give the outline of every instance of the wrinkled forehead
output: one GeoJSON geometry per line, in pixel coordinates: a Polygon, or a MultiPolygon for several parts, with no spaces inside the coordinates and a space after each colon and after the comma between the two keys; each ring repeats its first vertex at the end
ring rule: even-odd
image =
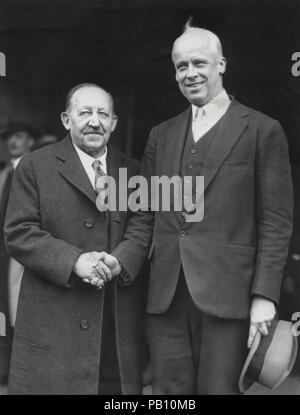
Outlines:
{"type": "Polygon", "coordinates": [[[217,47],[215,39],[210,36],[206,34],[188,33],[189,34],[184,34],[175,40],[172,52],[172,58],[173,62],[174,62],[184,55],[189,54],[202,54],[207,56],[216,55],[217,51],[217,47]]]}
{"type": "Polygon", "coordinates": [[[109,112],[112,108],[111,96],[104,90],[100,88],[94,87],[83,87],[75,92],[71,99],[71,105],[74,109],[79,108],[85,107],[98,108],[106,108],[109,112]]]}

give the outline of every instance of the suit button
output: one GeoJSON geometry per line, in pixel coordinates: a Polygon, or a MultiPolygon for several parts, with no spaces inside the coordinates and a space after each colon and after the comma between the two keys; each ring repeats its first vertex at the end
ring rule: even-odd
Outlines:
{"type": "Polygon", "coordinates": [[[192,154],[196,154],[197,153],[197,149],[195,148],[194,147],[191,151],[192,154]]]}
{"type": "Polygon", "coordinates": [[[294,254],[293,253],[292,258],[294,261],[299,261],[300,259],[300,255],[298,254],[294,254]]]}
{"type": "Polygon", "coordinates": [[[94,220],[92,219],[87,219],[84,223],[85,227],[88,228],[92,228],[94,225],[94,220]]]}
{"type": "Polygon", "coordinates": [[[180,231],[179,235],[181,236],[179,237],[183,237],[187,234],[186,233],[185,231],[180,231]]]}
{"type": "Polygon", "coordinates": [[[80,326],[82,330],[84,330],[88,329],[89,325],[87,320],[83,320],[80,322],[80,326]]]}
{"type": "Polygon", "coordinates": [[[190,169],[194,168],[194,164],[193,163],[189,163],[188,166],[189,170],[190,169]]]}

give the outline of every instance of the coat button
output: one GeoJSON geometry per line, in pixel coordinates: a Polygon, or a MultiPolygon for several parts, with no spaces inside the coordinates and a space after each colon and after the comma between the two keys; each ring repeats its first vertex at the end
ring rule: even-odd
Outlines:
{"type": "Polygon", "coordinates": [[[194,168],[194,164],[193,163],[189,163],[188,166],[189,170],[190,169],[194,168]]]}
{"type": "Polygon", "coordinates": [[[180,231],[179,235],[181,236],[179,237],[183,237],[187,234],[186,233],[185,231],[180,231]]]}
{"type": "Polygon", "coordinates": [[[197,153],[197,149],[195,148],[194,147],[191,151],[192,154],[196,154],[197,153]]]}
{"type": "Polygon", "coordinates": [[[85,227],[88,228],[92,228],[94,225],[94,220],[92,219],[87,219],[84,223],[85,227]]]}
{"type": "Polygon", "coordinates": [[[80,322],[80,326],[82,330],[84,330],[88,329],[89,325],[87,320],[83,320],[80,322]]]}

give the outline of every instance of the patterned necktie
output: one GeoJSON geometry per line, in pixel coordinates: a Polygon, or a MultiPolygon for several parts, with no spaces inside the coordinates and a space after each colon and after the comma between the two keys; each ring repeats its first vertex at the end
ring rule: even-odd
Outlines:
{"type": "Polygon", "coordinates": [[[101,166],[102,164],[100,160],[94,160],[92,164],[92,166],[95,171],[95,191],[98,195],[97,200],[97,207],[102,211],[106,210],[104,200],[105,202],[105,196],[107,195],[106,188],[105,184],[107,183],[106,178],[106,173],[102,170],[101,166]]]}

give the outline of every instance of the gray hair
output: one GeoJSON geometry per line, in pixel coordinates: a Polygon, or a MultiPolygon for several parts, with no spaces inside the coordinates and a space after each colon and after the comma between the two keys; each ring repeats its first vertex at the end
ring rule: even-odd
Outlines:
{"type": "Polygon", "coordinates": [[[193,16],[189,16],[188,20],[185,22],[183,32],[182,34],[187,33],[190,31],[197,32],[201,35],[208,36],[211,38],[214,43],[214,47],[216,55],[221,56],[223,56],[223,51],[221,42],[219,38],[216,34],[211,31],[199,27],[194,25],[193,22],[193,16]]]}
{"type": "Polygon", "coordinates": [[[112,106],[112,112],[115,116],[115,111],[114,100],[111,94],[102,87],[94,83],[82,83],[75,86],[70,89],[66,96],[65,107],[65,108],[67,112],[70,108],[71,106],[71,101],[74,94],[80,89],[86,87],[94,87],[100,89],[105,92],[107,93],[107,94],[110,98],[112,106]]]}

